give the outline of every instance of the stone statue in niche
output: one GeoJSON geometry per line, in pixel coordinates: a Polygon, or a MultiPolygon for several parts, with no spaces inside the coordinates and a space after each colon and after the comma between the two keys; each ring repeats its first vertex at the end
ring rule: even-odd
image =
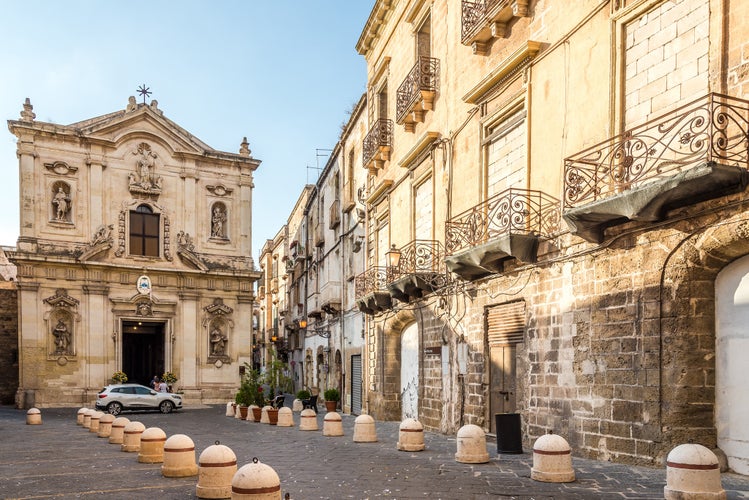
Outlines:
{"type": "Polygon", "coordinates": [[[137,156],[135,172],[129,174],[129,184],[130,192],[142,194],[161,194],[162,182],[161,177],[155,176],[155,160],[157,157],[156,153],[152,152],[150,146],[145,143],[141,143],[133,154],[137,156]]]}
{"type": "Polygon", "coordinates": [[[211,356],[224,356],[225,354],[227,338],[218,327],[214,327],[211,332],[210,336],[211,352],[211,356]]]}
{"type": "Polygon", "coordinates": [[[211,237],[218,238],[225,238],[225,232],[226,212],[222,207],[218,205],[214,207],[213,212],[211,224],[211,237]]]}
{"type": "Polygon", "coordinates": [[[55,354],[70,354],[69,350],[71,339],[70,333],[66,324],[61,318],[53,330],[53,334],[55,338],[55,354]]]}
{"type": "Polygon", "coordinates": [[[54,220],[62,222],[66,222],[68,219],[68,215],[70,208],[71,199],[62,186],[59,186],[57,192],[54,194],[52,202],[55,208],[55,213],[54,220]]]}

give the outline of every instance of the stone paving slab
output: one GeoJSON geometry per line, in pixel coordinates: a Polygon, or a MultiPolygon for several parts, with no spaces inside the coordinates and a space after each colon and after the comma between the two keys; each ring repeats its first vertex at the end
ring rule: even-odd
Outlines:
{"type": "MultiPolygon", "coordinates": [[[[491,459],[488,464],[463,464],[455,461],[456,437],[425,432],[426,451],[405,453],[396,449],[399,422],[376,422],[377,443],[356,443],[352,441],[354,417],[343,415],[344,437],[322,436],[324,410],[318,416],[319,431],[299,431],[299,414],[294,415],[296,428],[285,428],[224,417],[224,405],[187,409],[169,415],[141,412],[124,414],[131,420],[141,421],[146,427],[160,427],[168,436],[179,433],[189,435],[196,445],[196,459],[204,449],[218,441],[232,449],[237,456],[239,466],[250,463],[254,457],[274,468],[280,478],[282,492],[292,499],[417,499],[499,499],[536,500],[559,499],[644,499],[663,498],[666,470],[629,466],[572,458],[577,477],[576,482],[564,484],[541,483],[530,479],[531,454],[497,456],[495,443],[487,443],[491,459]]],[[[119,447],[76,424],[77,408],[42,409],[43,426],[25,425],[25,411],[0,406],[0,499],[62,499],[85,498],[136,499],[172,499],[195,498],[196,478],[163,478],[159,464],[137,463],[137,453],[122,453],[119,447]]],[[[729,499],[749,499],[749,477],[723,473],[721,481],[729,499]]]]}

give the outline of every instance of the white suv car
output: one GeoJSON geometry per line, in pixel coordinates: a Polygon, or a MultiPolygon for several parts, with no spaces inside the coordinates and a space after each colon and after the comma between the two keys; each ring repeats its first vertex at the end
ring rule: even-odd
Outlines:
{"type": "Polygon", "coordinates": [[[99,393],[95,404],[96,408],[107,412],[113,415],[118,415],[124,410],[142,410],[157,409],[162,413],[168,414],[174,409],[182,409],[182,399],[180,395],[169,393],[162,393],[138,384],[117,384],[104,387],[99,393]]]}

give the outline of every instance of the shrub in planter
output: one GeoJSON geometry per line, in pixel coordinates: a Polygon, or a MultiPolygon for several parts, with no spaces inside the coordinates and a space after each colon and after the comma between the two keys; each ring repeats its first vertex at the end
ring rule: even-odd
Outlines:
{"type": "Polygon", "coordinates": [[[324,395],[326,408],[327,411],[336,411],[337,404],[340,399],[340,392],[335,388],[329,388],[324,391],[324,395]]]}
{"type": "Polygon", "coordinates": [[[300,400],[306,400],[310,398],[311,396],[310,392],[306,390],[301,390],[296,393],[296,398],[300,400]]]}

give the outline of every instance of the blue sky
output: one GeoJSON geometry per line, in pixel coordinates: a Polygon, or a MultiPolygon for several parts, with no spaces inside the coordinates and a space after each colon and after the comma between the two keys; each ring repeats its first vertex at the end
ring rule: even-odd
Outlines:
{"type": "MultiPolygon", "coordinates": [[[[325,165],[326,158],[317,158],[316,149],[331,149],[335,144],[347,112],[366,89],[366,61],[354,49],[375,0],[263,1],[151,1],[31,1],[3,3],[0,27],[4,42],[0,51],[0,118],[17,120],[25,97],[31,98],[37,120],[67,124],[122,109],[141,84],[149,86],[165,115],[217,150],[237,152],[243,136],[247,136],[253,156],[263,161],[255,176],[253,243],[253,257],[257,257],[265,239],[272,238],[284,223],[304,184],[316,181],[316,171],[306,168],[325,165]]],[[[18,172],[14,136],[4,127],[0,142],[0,165],[4,182],[0,188],[0,245],[15,245],[19,229],[18,172]]]]}

